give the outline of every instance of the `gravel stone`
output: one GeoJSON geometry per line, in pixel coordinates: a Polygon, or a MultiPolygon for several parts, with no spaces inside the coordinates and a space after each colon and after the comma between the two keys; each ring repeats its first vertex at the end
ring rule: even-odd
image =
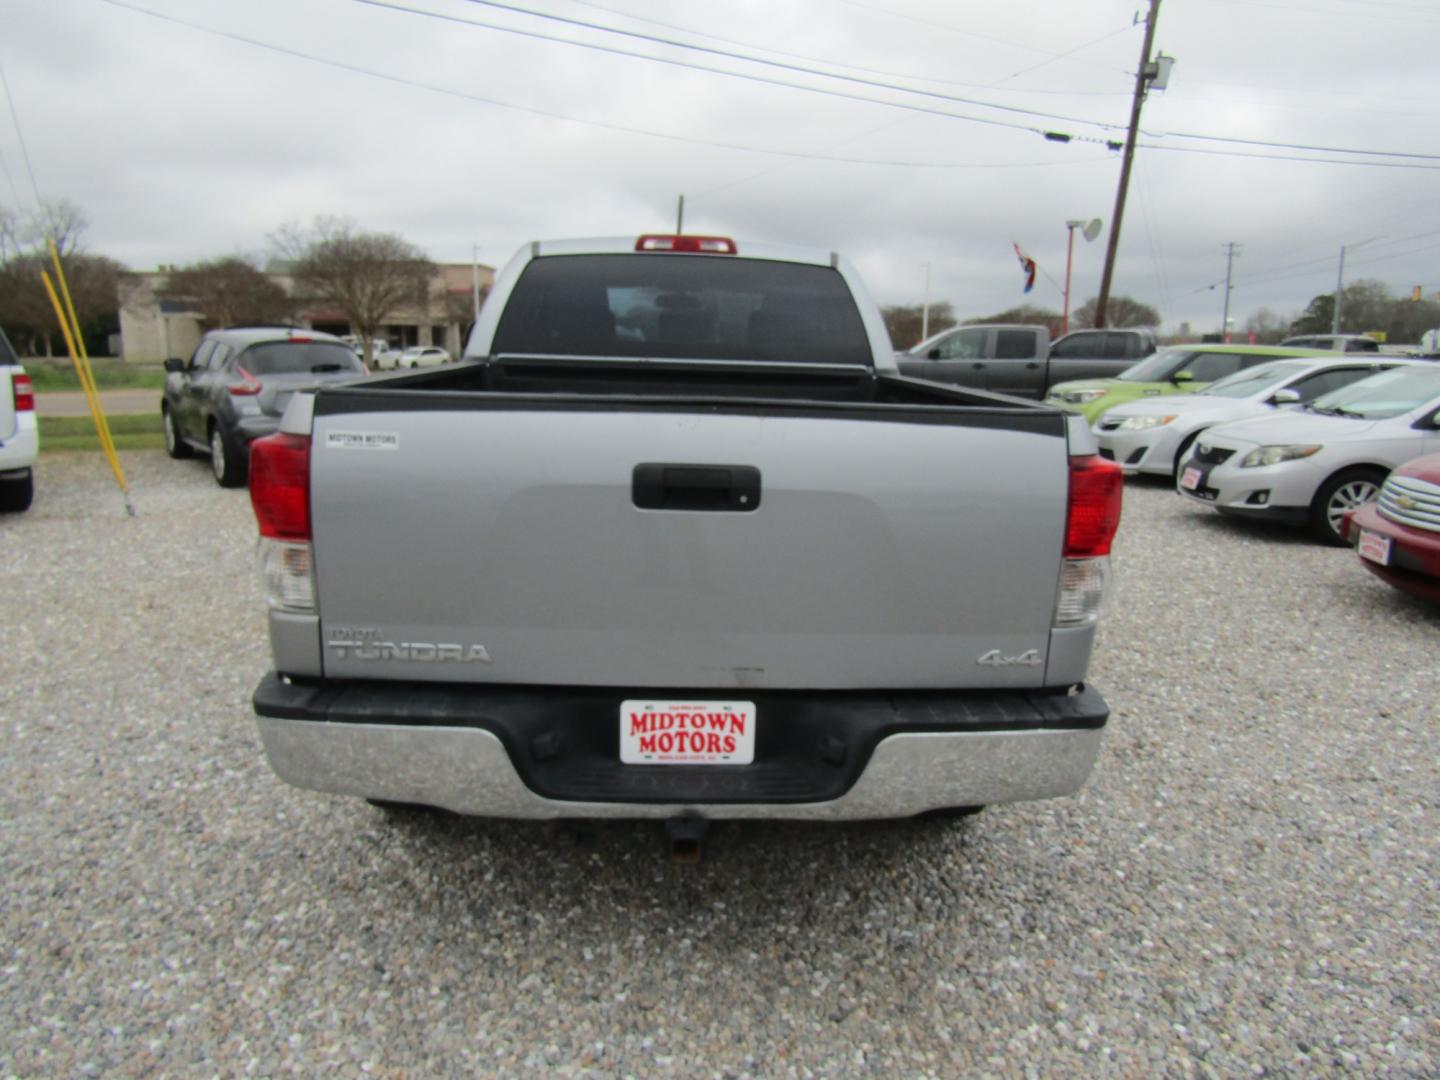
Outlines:
{"type": "Polygon", "coordinates": [[[656,825],[511,823],[383,812],[362,802],[289,789],[265,765],[248,701],[269,660],[247,497],[215,486],[204,463],[144,452],[123,455],[140,516],[129,519],[99,454],[43,457],[32,511],[0,519],[6,616],[0,626],[0,1075],[345,1075],[638,1077],[1440,1075],[1438,671],[1440,613],[1379,583],[1346,551],[1317,547],[1298,533],[1230,523],[1154,484],[1131,483],[1114,558],[1115,587],[1091,673],[1114,710],[1096,774],[1077,798],[993,808],[973,819],[828,826],[720,824],[697,867],[670,865],[656,825]]]}

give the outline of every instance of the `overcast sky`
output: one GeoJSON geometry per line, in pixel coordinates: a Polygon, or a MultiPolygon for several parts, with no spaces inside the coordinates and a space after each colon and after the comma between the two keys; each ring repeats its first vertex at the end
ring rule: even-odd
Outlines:
{"type": "MultiPolygon", "coordinates": [[[[24,209],[40,195],[76,201],[92,219],[86,246],[139,270],[239,253],[263,254],[276,227],[330,213],[406,237],[436,260],[500,265],[529,239],[673,231],[678,194],[686,195],[685,231],[824,246],[856,260],[881,303],[920,302],[925,289],[969,318],[1025,302],[1061,308],[1067,220],[1102,217],[1106,230],[1093,244],[1076,235],[1072,307],[1097,293],[1122,157],[1103,144],[1123,140],[1144,29],[1133,0],[668,0],[514,0],[512,5],[446,0],[5,0],[0,6],[0,58],[10,95],[0,116],[0,206],[24,209]],[[1027,298],[1012,241],[1037,260],[1041,275],[1027,298]]],[[[1341,248],[1348,245],[1344,279],[1377,278],[1399,295],[1440,293],[1440,18],[1438,0],[1163,0],[1155,49],[1176,58],[1168,89],[1146,99],[1113,291],[1157,306],[1167,328],[1219,329],[1228,242],[1239,244],[1230,312],[1240,326],[1260,306],[1289,317],[1335,285],[1341,248]]]]}

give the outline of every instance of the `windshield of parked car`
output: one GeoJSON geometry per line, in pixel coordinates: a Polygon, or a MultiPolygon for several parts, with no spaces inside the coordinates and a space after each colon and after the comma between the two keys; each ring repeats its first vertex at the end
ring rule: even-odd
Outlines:
{"type": "Polygon", "coordinates": [[[1305,371],[1306,365],[1294,363],[1276,363],[1262,365],[1239,372],[1220,380],[1199,391],[1199,395],[1230,398],[1245,398],[1261,394],[1305,371]]]}
{"type": "Polygon", "coordinates": [[[1183,370],[1192,359],[1200,354],[1195,350],[1167,348],[1153,354],[1122,372],[1117,378],[1124,381],[1141,382],[1154,382],[1167,380],[1177,372],[1183,370]]]}
{"type": "Polygon", "coordinates": [[[243,351],[237,364],[254,376],[340,372],[362,373],[362,364],[351,350],[339,342],[286,341],[255,344],[243,351]]]}
{"type": "Polygon", "coordinates": [[[872,365],[868,335],[843,277],[833,267],[712,255],[670,255],[638,253],[541,257],[529,263],[504,307],[491,350],[496,354],[646,357],[872,365]]]}
{"type": "Polygon", "coordinates": [[[1440,369],[1427,366],[1407,366],[1363,379],[1317,398],[1308,408],[1319,413],[1368,419],[1383,419],[1404,414],[1440,398],[1440,369]]]}

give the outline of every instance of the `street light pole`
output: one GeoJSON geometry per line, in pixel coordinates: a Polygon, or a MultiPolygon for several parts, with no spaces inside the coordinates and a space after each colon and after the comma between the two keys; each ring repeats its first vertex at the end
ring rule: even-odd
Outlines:
{"type": "Polygon", "coordinates": [[[1062,336],[1069,333],[1069,322],[1071,277],[1073,254],[1073,237],[1075,228],[1083,224],[1081,220],[1068,220],[1066,224],[1067,230],[1067,255],[1062,322],[1061,332],[1062,336]]]}
{"type": "Polygon", "coordinates": [[[922,330],[921,341],[928,340],[928,319],[931,263],[924,263],[925,279],[922,310],[922,330]]]}

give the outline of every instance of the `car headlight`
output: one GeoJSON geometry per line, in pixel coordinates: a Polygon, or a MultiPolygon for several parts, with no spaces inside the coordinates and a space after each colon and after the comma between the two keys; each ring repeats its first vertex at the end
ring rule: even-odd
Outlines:
{"type": "Polygon", "coordinates": [[[1321,444],[1295,444],[1293,445],[1276,445],[1259,447],[1247,454],[1240,464],[1241,468],[1268,466],[1308,457],[1323,449],[1321,444]]]}
{"type": "Polygon", "coordinates": [[[1075,404],[1084,404],[1092,402],[1108,394],[1108,389],[1099,388],[1063,392],[1062,398],[1066,403],[1075,404]]]}
{"type": "Polygon", "coordinates": [[[1145,416],[1134,416],[1124,418],[1116,430],[1138,431],[1166,425],[1175,420],[1178,416],[1173,415],[1145,416]]]}

